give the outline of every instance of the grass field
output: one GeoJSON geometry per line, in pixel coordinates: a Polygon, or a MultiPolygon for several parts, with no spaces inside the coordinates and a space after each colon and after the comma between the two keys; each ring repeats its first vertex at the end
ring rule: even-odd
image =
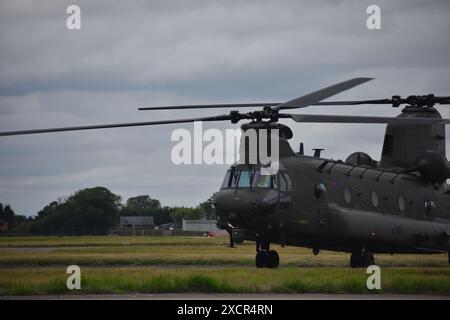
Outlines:
{"type": "MultiPolygon", "coordinates": [[[[322,252],[316,257],[307,249],[302,248],[273,246],[280,253],[281,263],[279,269],[255,269],[254,264],[254,243],[246,243],[235,248],[227,248],[227,238],[185,237],[99,237],[50,237],[0,238],[0,295],[41,294],[68,294],[144,292],[229,292],[324,293],[365,293],[370,291],[366,288],[366,269],[349,269],[349,254],[322,252]],[[82,272],[82,290],[69,291],[66,286],[66,267],[72,264],[80,265],[82,272]]],[[[436,294],[450,295],[450,271],[446,255],[376,255],[376,262],[382,269],[382,290],[375,293],[436,294]]]]}

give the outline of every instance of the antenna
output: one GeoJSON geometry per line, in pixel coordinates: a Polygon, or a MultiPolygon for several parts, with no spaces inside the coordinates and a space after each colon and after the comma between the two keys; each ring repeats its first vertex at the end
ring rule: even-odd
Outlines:
{"type": "Polygon", "coordinates": [[[320,158],[321,154],[321,152],[325,149],[319,148],[314,148],[311,150],[314,150],[314,154],[313,157],[320,158]]]}

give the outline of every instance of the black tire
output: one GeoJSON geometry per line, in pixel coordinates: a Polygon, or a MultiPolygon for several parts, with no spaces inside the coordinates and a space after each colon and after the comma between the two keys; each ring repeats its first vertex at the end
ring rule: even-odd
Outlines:
{"type": "Polygon", "coordinates": [[[279,256],[277,252],[273,250],[270,250],[267,254],[266,266],[269,268],[278,268],[279,264],[279,256]]]}
{"type": "Polygon", "coordinates": [[[257,268],[262,268],[266,266],[267,258],[268,255],[266,251],[261,250],[257,252],[255,259],[255,264],[257,268]]]}

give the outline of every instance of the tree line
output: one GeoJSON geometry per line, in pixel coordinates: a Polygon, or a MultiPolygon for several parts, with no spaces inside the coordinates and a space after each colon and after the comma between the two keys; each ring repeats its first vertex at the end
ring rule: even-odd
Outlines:
{"type": "Polygon", "coordinates": [[[7,233],[14,234],[52,235],[56,234],[65,235],[98,235],[107,234],[117,227],[121,216],[153,216],[155,225],[161,225],[167,223],[181,224],[182,219],[215,219],[212,197],[194,207],[174,207],[162,206],[159,200],[153,199],[148,195],[141,195],[129,198],[123,205],[121,196],[113,193],[105,187],[95,187],[80,190],[66,198],[59,199],[50,203],[43,208],[33,217],[26,217],[22,215],[16,215],[10,205],[0,205],[0,219],[8,223],[10,229],[7,233]]]}
{"type": "Polygon", "coordinates": [[[17,215],[9,204],[4,205],[0,202],[0,221],[7,224],[9,227],[13,227],[26,221],[32,219],[22,215],[17,215]]]}

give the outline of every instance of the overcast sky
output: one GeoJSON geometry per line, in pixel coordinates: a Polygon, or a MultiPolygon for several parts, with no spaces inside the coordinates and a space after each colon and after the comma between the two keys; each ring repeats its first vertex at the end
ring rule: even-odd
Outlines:
{"type": "MultiPolygon", "coordinates": [[[[450,95],[450,35],[449,1],[204,1],[48,1],[0,0],[0,131],[66,126],[154,120],[217,114],[227,110],[161,112],[137,111],[138,107],[170,104],[281,101],[289,100],[328,85],[357,76],[372,77],[376,79],[339,95],[333,99],[386,98],[394,95],[425,94],[450,95]],[[368,30],[366,9],[371,3],[381,6],[381,30],[368,30]],[[81,30],[68,30],[66,9],[72,3],[81,7],[81,30]]],[[[0,138],[0,202],[11,204],[17,213],[32,215],[50,202],[85,187],[104,186],[126,199],[131,196],[146,194],[161,201],[163,205],[195,205],[209,197],[220,185],[226,166],[191,165],[177,166],[170,161],[170,152],[175,143],[170,141],[171,131],[181,127],[192,130],[192,124],[143,128],[126,128],[0,138]]],[[[314,147],[326,148],[323,156],[343,159],[353,151],[365,151],[379,160],[385,125],[299,124],[284,121],[294,130],[293,148],[297,150],[300,141],[304,141],[307,153],[314,147]]],[[[400,111],[387,106],[363,107],[311,107],[301,112],[395,116],[400,111]]],[[[205,128],[236,128],[236,124],[204,124],[205,128]]],[[[443,117],[450,117],[445,107],[438,107],[443,117]]]]}

